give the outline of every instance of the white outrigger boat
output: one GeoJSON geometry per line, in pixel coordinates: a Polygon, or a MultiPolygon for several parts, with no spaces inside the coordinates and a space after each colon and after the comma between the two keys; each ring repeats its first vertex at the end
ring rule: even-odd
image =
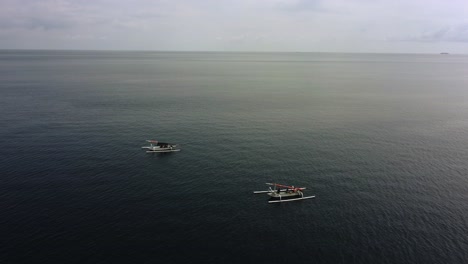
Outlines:
{"type": "Polygon", "coordinates": [[[296,187],[273,183],[266,183],[267,185],[274,186],[274,188],[270,187],[265,191],[254,191],[254,194],[260,194],[267,193],[270,197],[268,203],[274,203],[294,201],[315,198],[315,195],[311,196],[304,196],[303,190],[305,190],[305,187],[296,187]]]}
{"type": "Polygon", "coordinates": [[[145,140],[150,143],[150,146],[143,146],[142,148],[148,150],[145,152],[150,153],[156,153],[169,152],[173,152],[180,151],[176,144],[160,142],[155,140],[145,140]]]}

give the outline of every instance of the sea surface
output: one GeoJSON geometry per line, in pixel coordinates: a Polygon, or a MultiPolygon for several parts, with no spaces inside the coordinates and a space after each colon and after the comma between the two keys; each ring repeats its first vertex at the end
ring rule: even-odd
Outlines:
{"type": "Polygon", "coordinates": [[[0,263],[420,263],[468,263],[468,55],[287,53],[145,52],[88,51],[31,51],[3,50],[0,56],[0,263]],[[304,194],[316,195],[316,199],[269,205],[267,194],[252,194],[257,190],[265,190],[268,181],[308,188],[304,194]],[[180,144],[181,151],[167,154],[147,154],[142,148],[148,139],[180,144]]]}

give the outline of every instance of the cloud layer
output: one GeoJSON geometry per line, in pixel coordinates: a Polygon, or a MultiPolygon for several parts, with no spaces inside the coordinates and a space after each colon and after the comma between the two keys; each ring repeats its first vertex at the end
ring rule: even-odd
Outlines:
{"type": "Polygon", "coordinates": [[[432,52],[449,51],[453,53],[468,53],[468,2],[461,0],[442,1],[437,0],[283,0],[122,0],[3,0],[0,12],[0,49],[20,48],[31,49],[109,49],[142,50],[261,51],[378,52],[432,52]]]}

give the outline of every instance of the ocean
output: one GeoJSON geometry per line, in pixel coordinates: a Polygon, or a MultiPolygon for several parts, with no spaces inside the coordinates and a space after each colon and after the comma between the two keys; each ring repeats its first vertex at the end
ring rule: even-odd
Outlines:
{"type": "Polygon", "coordinates": [[[468,55],[293,53],[67,51],[40,51],[2,50],[0,54],[0,206],[0,263],[426,263],[468,263],[468,55]],[[316,195],[315,199],[269,205],[267,194],[252,194],[257,190],[265,190],[267,181],[307,188],[305,195],[316,195]],[[142,148],[148,139],[179,144],[181,152],[148,154],[142,148]]]}

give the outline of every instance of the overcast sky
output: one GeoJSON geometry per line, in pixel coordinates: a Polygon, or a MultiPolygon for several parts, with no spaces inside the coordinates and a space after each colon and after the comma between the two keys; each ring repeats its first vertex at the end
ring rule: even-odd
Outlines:
{"type": "Polygon", "coordinates": [[[0,49],[80,49],[202,51],[282,51],[428,53],[448,52],[453,53],[468,53],[468,0],[1,0],[0,17],[0,49]]]}

